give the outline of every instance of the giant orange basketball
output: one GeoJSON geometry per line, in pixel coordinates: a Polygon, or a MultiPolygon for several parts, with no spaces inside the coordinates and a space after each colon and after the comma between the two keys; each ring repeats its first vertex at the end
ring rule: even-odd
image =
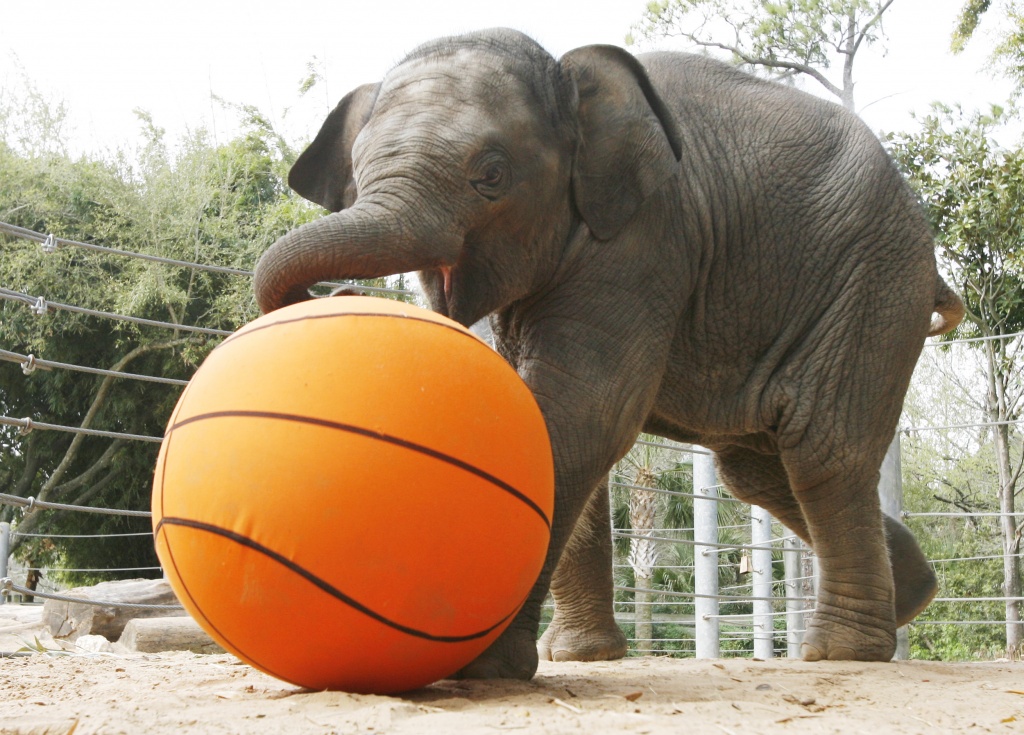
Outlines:
{"type": "Polygon", "coordinates": [[[361,296],[313,300],[273,312],[240,329],[210,354],[184,392],[170,420],[157,463],[153,496],[153,520],[158,554],[172,586],[187,610],[221,645],[255,667],[284,680],[310,688],[385,693],[414,689],[451,674],[481,653],[515,617],[539,573],[547,550],[553,505],[553,467],[547,430],[532,393],[504,360],[465,328],[437,314],[394,301],[361,296]]]}

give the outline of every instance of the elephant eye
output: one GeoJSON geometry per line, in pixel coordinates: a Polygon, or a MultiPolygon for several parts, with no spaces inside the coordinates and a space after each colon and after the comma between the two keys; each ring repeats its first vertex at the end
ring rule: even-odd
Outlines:
{"type": "Polygon", "coordinates": [[[491,185],[496,185],[502,182],[504,173],[503,168],[498,164],[492,164],[486,171],[484,176],[480,181],[480,183],[491,185]]]}
{"type": "Polygon", "coordinates": [[[479,194],[487,199],[494,200],[498,198],[508,179],[508,168],[502,161],[493,161],[483,167],[478,178],[472,179],[470,183],[479,194]]]}

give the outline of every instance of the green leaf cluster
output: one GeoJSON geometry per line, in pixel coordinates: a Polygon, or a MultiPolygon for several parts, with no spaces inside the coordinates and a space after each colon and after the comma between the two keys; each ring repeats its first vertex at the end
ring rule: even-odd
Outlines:
{"type": "Polygon", "coordinates": [[[968,323],[974,327],[960,330],[970,336],[1008,334],[1024,330],[1024,255],[1019,248],[1024,227],[1024,147],[1004,148],[997,143],[997,131],[1008,115],[1004,109],[994,106],[989,113],[965,113],[961,108],[938,105],[920,121],[919,131],[887,135],[888,148],[920,196],[935,231],[941,258],[946,270],[967,305],[968,323]]]}
{"type": "Polygon", "coordinates": [[[979,24],[982,16],[991,6],[991,0],[967,0],[958,18],[957,23],[952,35],[951,48],[955,53],[961,53],[965,48],[967,43],[973,35],[979,24]]]}

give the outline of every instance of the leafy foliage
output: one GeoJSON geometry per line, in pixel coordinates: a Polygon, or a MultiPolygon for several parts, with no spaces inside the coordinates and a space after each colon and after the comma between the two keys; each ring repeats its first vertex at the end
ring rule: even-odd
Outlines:
{"type": "Polygon", "coordinates": [[[951,48],[955,53],[963,52],[967,43],[973,35],[979,24],[982,16],[991,6],[991,0],[967,0],[958,18],[957,23],[952,35],[951,48]]]}
{"type": "Polygon", "coordinates": [[[932,113],[922,118],[919,132],[888,135],[889,148],[924,201],[940,245],[942,257],[968,307],[968,321],[974,327],[969,336],[1012,333],[1024,329],[1024,274],[1019,244],[1024,225],[1024,148],[1006,149],[996,144],[996,131],[1006,118],[1006,111],[995,106],[989,114],[965,114],[961,109],[936,105],[932,113]]]}
{"type": "MultiPolygon", "coordinates": [[[[316,211],[289,192],[283,179],[294,152],[255,109],[241,108],[244,133],[220,145],[200,129],[171,147],[148,114],[139,113],[143,138],[137,151],[71,158],[62,139],[65,111],[29,88],[22,101],[5,92],[0,124],[0,221],[69,239],[192,262],[252,268],[258,255],[282,233],[316,216],[316,211]]],[[[233,330],[257,314],[249,278],[177,267],[65,247],[49,255],[30,242],[0,236],[0,284],[9,289],[63,303],[172,323],[233,330]]],[[[131,509],[147,509],[157,445],[36,431],[23,438],[13,428],[0,429],[0,481],[6,492],[58,502],[131,509]]],[[[218,340],[177,330],[141,326],[59,311],[36,317],[22,302],[0,302],[0,344],[9,351],[71,364],[186,379],[218,340]]],[[[88,376],[63,370],[41,371],[25,376],[13,363],[0,364],[0,412],[7,416],[28,416],[38,421],[160,437],[181,389],[166,385],[88,376]]],[[[86,569],[156,565],[151,539],[144,536],[98,540],[22,538],[18,554],[32,564],[86,569]]],[[[110,516],[36,512],[26,516],[11,507],[2,507],[0,518],[19,520],[17,532],[45,530],[47,534],[97,534],[147,531],[148,521],[110,516]]],[[[84,582],[98,578],[90,572],[63,574],[66,582],[84,582]]],[[[113,576],[139,576],[136,571],[113,576]]]]}
{"type": "Polygon", "coordinates": [[[1007,0],[994,4],[989,0],[966,0],[952,34],[950,48],[955,53],[962,52],[977,33],[985,15],[994,16],[993,22],[997,24],[993,29],[995,38],[990,57],[994,67],[1015,83],[1015,95],[1019,96],[1024,89],[1024,7],[1019,0],[1007,0]]]}

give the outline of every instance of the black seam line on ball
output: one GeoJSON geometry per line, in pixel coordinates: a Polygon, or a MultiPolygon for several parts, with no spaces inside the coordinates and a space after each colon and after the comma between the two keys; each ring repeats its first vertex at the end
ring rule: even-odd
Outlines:
{"type": "MultiPolygon", "coordinates": [[[[165,547],[175,574],[181,585],[183,593],[188,597],[195,609],[202,618],[208,631],[212,629],[224,641],[228,644],[228,648],[233,649],[249,663],[263,670],[280,679],[287,679],[274,666],[270,666],[257,658],[241,652],[239,648],[225,632],[208,617],[202,606],[193,594],[189,584],[182,575],[175,558],[173,547],[167,538],[165,547]]],[[[164,494],[163,489],[166,485],[166,474],[171,448],[169,444],[165,445],[167,452],[161,474],[160,520],[154,530],[154,540],[158,539],[160,531],[163,526],[163,518],[165,514],[164,494]]]]}
{"type": "Polygon", "coordinates": [[[436,635],[397,623],[364,605],[306,569],[276,552],[243,535],[215,525],[189,519],[173,517],[164,517],[157,525],[157,532],[165,525],[184,527],[217,535],[240,544],[277,562],[341,602],[385,625],[408,635],[440,643],[459,643],[478,639],[486,636],[503,624],[515,611],[507,615],[495,624],[481,631],[465,635],[455,636],[436,635]]]}
{"type": "Polygon", "coordinates": [[[474,335],[454,326],[422,317],[382,312],[365,312],[355,313],[348,312],[344,313],[338,313],[302,316],[278,321],[252,328],[243,333],[235,333],[225,339],[218,347],[261,331],[281,325],[298,323],[309,320],[317,320],[356,317],[366,317],[393,318],[421,322],[435,325],[472,339],[486,346],[479,338],[474,335]]]}
{"type": "Polygon", "coordinates": [[[204,420],[222,418],[263,418],[301,423],[342,431],[377,440],[416,452],[444,462],[475,475],[503,490],[524,503],[540,517],[550,534],[551,522],[544,512],[531,498],[504,481],[470,464],[452,456],[419,444],[400,438],[377,432],[361,427],[313,417],[273,412],[233,410],[213,412],[197,415],[183,420],[175,424],[168,433],[192,423],[204,420]]]}

